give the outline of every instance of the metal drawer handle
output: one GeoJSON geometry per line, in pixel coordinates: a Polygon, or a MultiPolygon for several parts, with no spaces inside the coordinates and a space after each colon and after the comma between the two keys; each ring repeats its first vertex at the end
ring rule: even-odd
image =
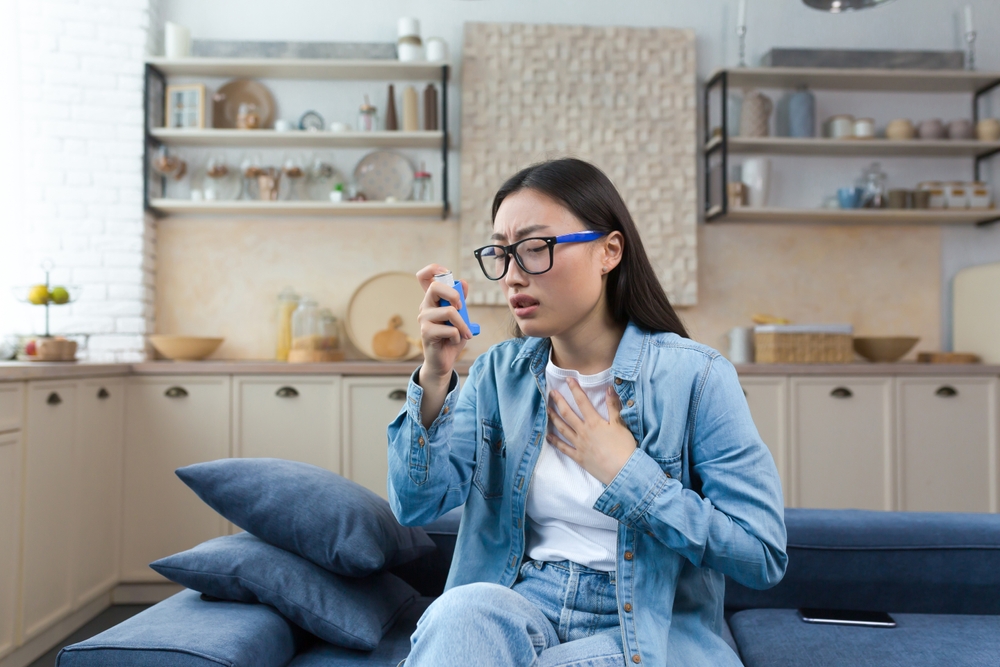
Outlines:
{"type": "Polygon", "coordinates": [[[958,395],[958,391],[952,386],[945,385],[937,389],[935,393],[937,396],[946,397],[953,397],[958,395]]]}
{"type": "Polygon", "coordinates": [[[106,399],[110,397],[110,395],[106,388],[102,387],[98,390],[97,397],[100,399],[106,399]]]}
{"type": "Polygon", "coordinates": [[[165,392],[165,396],[173,398],[185,397],[189,395],[187,391],[183,387],[177,386],[168,388],[165,392]]]}
{"type": "Polygon", "coordinates": [[[831,391],[831,396],[839,398],[848,398],[853,396],[853,393],[848,388],[844,387],[837,387],[831,391]]]}
{"type": "Polygon", "coordinates": [[[62,403],[62,399],[57,392],[51,392],[46,401],[50,405],[57,405],[62,403]]]}
{"type": "Polygon", "coordinates": [[[276,396],[284,398],[296,397],[299,396],[299,392],[293,387],[289,386],[283,386],[276,391],[276,396]]]}
{"type": "Polygon", "coordinates": [[[405,400],[406,396],[406,391],[402,389],[395,389],[388,394],[388,398],[391,400],[405,400]]]}

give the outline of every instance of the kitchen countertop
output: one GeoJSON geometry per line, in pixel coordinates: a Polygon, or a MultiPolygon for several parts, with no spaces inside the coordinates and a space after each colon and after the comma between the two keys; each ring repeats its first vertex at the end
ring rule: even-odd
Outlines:
{"type": "MultiPolygon", "coordinates": [[[[357,360],[327,363],[295,364],[262,360],[210,360],[206,361],[152,361],[137,363],[0,362],[0,381],[35,380],[83,377],[132,375],[308,375],[343,375],[362,376],[409,375],[420,365],[418,360],[403,362],[384,362],[357,360]]],[[[791,375],[798,376],[1000,376],[1000,365],[972,364],[933,364],[909,362],[889,363],[874,363],[861,362],[848,364],[736,364],[737,373],[742,377],[791,375]]],[[[466,374],[472,362],[460,361],[455,368],[462,375],[466,374]]]]}

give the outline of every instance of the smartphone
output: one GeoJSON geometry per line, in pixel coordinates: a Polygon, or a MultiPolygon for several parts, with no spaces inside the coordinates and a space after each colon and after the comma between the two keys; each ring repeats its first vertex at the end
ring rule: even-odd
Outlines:
{"type": "Polygon", "coordinates": [[[897,626],[894,620],[887,612],[878,612],[805,608],[798,610],[803,621],[811,623],[836,624],[891,628],[897,626]]]}

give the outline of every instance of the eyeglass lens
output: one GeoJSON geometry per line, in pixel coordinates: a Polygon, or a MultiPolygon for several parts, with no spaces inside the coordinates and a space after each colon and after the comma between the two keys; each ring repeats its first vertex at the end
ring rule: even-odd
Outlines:
{"type": "MultiPolygon", "coordinates": [[[[550,269],[552,257],[548,243],[541,239],[525,239],[514,246],[512,250],[520,261],[518,263],[527,273],[542,273],[550,269]]],[[[503,246],[486,246],[480,255],[483,268],[489,278],[496,280],[502,276],[509,260],[503,246]]]]}

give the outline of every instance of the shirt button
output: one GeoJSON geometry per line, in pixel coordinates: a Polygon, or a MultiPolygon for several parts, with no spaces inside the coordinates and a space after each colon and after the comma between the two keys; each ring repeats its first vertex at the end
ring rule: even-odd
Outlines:
{"type": "Polygon", "coordinates": [[[671,479],[672,477],[670,473],[668,472],[663,473],[665,474],[668,479],[671,479]]]}
{"type": "Polygon", "coordinates": [[[615,378],[615,384],[617,385],[621,385],[622,383],[622,379],[620,378],[615,378]]]}
{"type": "Polygon", "coordinates": [[[636,654],[632,656],[632,661],[637,664],[641,662],[641,657],[637,654],[636,654]]]}
{"type": "Polygon", "coordinates": [[[625,603],[624,606],[624,611],[626,612],[630,612],[632,611],[632,607],[630,603],[625,603]]]}
{"type": "Polygon", "coordinates": [[[423,437],[421,435],[418,439],[418,443],[420,447],[423,447],[425,443],[425,441],[423,437]]]}
{"type": "Polygon", "coordinates": [[[630,551],[626,551],[624,554],[624,558],[629,561],[633,559],[633,553],[630,551]]]}
{"type": "Polygon", "coordinates": [[[449,407],[447,406],[446,405],[443,409],[443,414],[448,414],[449,410],[449,407]]]}
{"type": "Polygon", "coordinates": [[[634,401],[633,399],[629,399],[626,404],[628,407],[632,407],[634,405],[634,401]]]}

